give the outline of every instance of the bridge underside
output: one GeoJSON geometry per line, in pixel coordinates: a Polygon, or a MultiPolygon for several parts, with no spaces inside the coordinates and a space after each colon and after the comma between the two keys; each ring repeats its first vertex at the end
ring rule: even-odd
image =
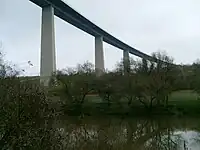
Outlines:
{"type": "Polygon", "coordinates": [[[133,54],[139,57],[155,61],[152,57],[135,49],[119,40],[102,29],[77,12],[62,1],[60,0],[29,0],[42,8],[42,19],[41,52],[41,67],[40,71],[41,77],[41,82],[42,82],[46,85],[47,85],[52,74],[52,73],[56,71],[56,67],[55,44],[54,21],[54,15],[73,25],[91,35],[95,37],[95,69],[98,76],[102,74],[105,71],[104,66],[104,58],[103,45],[103,41],[124,51],[124,55],[123,56],[125,71],[127,71],[129,64],[129,53],[133,54]]]}
{"type": "Polygon", "coordinates": [[[103,37],[103,41],[104,41],[109,44],[122,50],[126,50],[130,53],[136,56],[147,59],[147,60],[158,61],[156,60],[150,56],[130,46],[111,35],[110,34],[99,27],[83,16],[67,5],[67,4],[60,0],[29,0],[32,2],[41,7],[46,7],[44,6],[51,5],[53,8],[54,6],[54,12],[56,16],[73,25],[91,35],[96,37],[101,36],[103,37]]]}

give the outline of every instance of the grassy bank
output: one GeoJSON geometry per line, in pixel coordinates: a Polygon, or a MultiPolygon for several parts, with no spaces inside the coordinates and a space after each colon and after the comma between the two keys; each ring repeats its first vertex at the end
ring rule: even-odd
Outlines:
{"type": "Polygon", "coordinates": [[[200,101],[199,97],[195,92],[188,90],[183,90],[185,91],[180,91],[174,92],[170,97],[170,101],[169,99],[170,105],[176,106],[175,107],[177,112],[180,112],[184,114],[185,115],[200,115],[200,101]]]}
{"type": "Polygon", "coordinates": [[[172,115],[181,116],[185,115],[192,116],[199,116],[200,114],[200,102],[198,94],[191,90],[180,90],[172,93],[169,97],[168,106],[154,106],[150,109],[152,110],[147,109],[144,105],[137,101],[137,102],[134,101],[130,107],[127,103],[128,103],[127,99],[122,98],[120,102],[115,101],[111,101],[109,105],[108,102],[104,100],[96,94],[92,93],[93,94],[87,94],[83,104],[76,104],[78,103],[63,105],[63,101],[65,101],[66,97],[61,95],[63,94],[62,87],[52,87],[48,89],[48,97],[53,100],[55,105],[52,107],[55,107],[57,111],[58,110],[63,112],[67,115],[73,115],[71,116],[83,114],[91,116],[95,115],[100,116],[109,115],[113,115],[118,116],[116,115],[125,116],[123,115],[132,116],[139,116],[154,115],[159,116],[172,115]]]}
{"type": "MultiPolygon", "coordinates": [[[[83,104],[73,104],[61,106],[61,110],[67,115],[73,115],[71,116],[83,114],[89,116],[98,115],[96,116],[110,115],[114,115],[125,116],[123,115],[132,116],[140,116],[155,115],[157,116],[174,115],[178,116],[189,115],[193,116],[200,115],[200,101],[198,98],[198,94],[190,90],[184,90],[180,91],[177,91],[172,93],[169,97],[169,99],[168,106],[156,106],[156,105],[151,108],[151,110],[147,109],[144,105],[139,102],[133,102],[131,106],[128,105],[126,99],[123,99],[119,102],[110,102],[109,104],[96,94],[89,94],[87,95],[83,104]]],[[[59,98],[59,92],[54,91],[54,95],[57,95],[59,98]]]]}

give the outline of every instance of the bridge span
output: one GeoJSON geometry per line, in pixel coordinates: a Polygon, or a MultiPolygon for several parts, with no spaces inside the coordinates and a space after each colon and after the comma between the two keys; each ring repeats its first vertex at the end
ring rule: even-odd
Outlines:
{"type": "Polygon", "coordinates": [[[97,75],[101,75],[104,70],[104,58],[103,45],[103,41],[109,44],[122,50],[123,50],[123,59],[126,67],[129,61],[129,53],[139,57],[147,59],[147,60],[156,61],[154,58],[132,47],[118,39],[113,36],[99,27],[83,16],[76,11],[61,0],[29,0],[32,2],[41,7],[42,9],[41,43],[41,63],[40,72],[41,82],[42,82],[46,85],[48,84],[51,73],[56,71],[56,65],[55,46],[55,42],[54,19],[54,15],[73,25],[91,35],[95,37],[95,68],[97,75]]]}

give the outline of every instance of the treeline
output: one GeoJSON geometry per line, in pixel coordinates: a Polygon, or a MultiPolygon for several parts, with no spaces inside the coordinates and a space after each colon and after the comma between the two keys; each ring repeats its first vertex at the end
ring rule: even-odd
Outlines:
{"type": "Polygon", "coordinates": [[[132,59],[130,60],[129,65],[125,65],[127,68],[124,67],[125,62],[121,61],[113,71],[108,71],[103,74],[97,77],[94,69],[94,65],[88,62],[82,65],[78,65],[77,68],[70,68],[60,71],[56,72],[56,78],[58,82],[58,87],[52,90],[61,97],[63,105],[65,110],[69,110],[73,109],[78,112],[87,110],[87,114],[93,114],[94,110],[104,110],[100,113],[119,113],[119,109],[123,113],[128,113],[134,110],[134,114],[139,107],[148,112],[148,113],[159,108],[165,108],[168,112],[169,102],[169,97],[174,91],[185,90],[190,90],[199,93],[199,81],[200,67],[199,63],[194,63],[191,65],[173,65],[173,59],[167,55],[163,52],[157,52],[152,54],[152,56],[161,61],[153,62],[144,59],[136,61],[132,59]],[[100,102],[88,103],[88,97],[92,98],[91,94],[96,95],[92,97],[95,99],[100,98],[100,102]],[[115,108],[116,110],[112,109],[115,108]]]}

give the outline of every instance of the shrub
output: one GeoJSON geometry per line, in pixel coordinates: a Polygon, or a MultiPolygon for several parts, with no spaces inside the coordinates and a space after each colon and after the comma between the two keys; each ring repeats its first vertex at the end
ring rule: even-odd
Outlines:
{"type": "Polygon", "coordinates": [[[57,115],[54,110],[49,108],[50,101],[48,100],[46,92],[40,85],[31,83],[27,80],[23,81],[17,76],[19,73],[16,69],[9,66],[5,64],[1,58],[0,65],[0,118],[1,116],[0,125],[0,149],[36,149],[40,150],[61,149],[63,148],[62,137],[56,128],[51,128],[51,122],[57,115]]]}

